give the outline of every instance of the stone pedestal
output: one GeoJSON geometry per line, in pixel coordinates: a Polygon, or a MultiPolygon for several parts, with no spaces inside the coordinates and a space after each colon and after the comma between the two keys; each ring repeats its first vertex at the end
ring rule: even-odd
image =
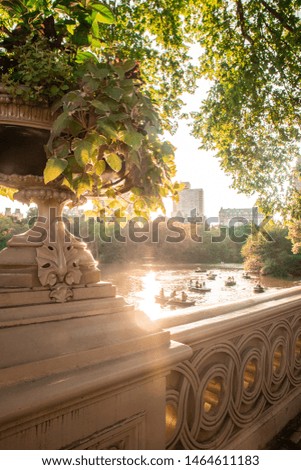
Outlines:
{"type": "Polygon", "coordinates": [[[114,287],[107,283],[99,283],[88,288],[74,288],[74,297],[82,300],[73,300],[62,304],[49,302],[46,289],[15,289],[9,292],[2,290],[0,296],[0,449],[162,449],[165,445],[165,415],[166,377],[172,366],[190,356],[190,348],[170,341],[169,333],[156,328],[144,314],[136,311],[120,297],[115,296],[114,287]],[[94,293],[97,298],[85,299],[83,293],[90,297],[94,293]]]}
{"type": "Polygon", "coordinates": [[[112,285],[100,281],[100,271],[87,246],[69,233],[62,218],[63,205],[70,201],[82,203],[58,178],[45,185],[43,175],[47,159],[44,148],[54,118],[49,110],[16,103],[0,86],[0,134],[4,144],[0,151],[0,184],[18,190],[15,198],[23,202],[37,202],[39,209],[39,217],[34,227],[26,233],[13,237],[0,255],[0,449],[160,449],[165,447],[165,406],[166,388],[165,379],[172,366],[189,356],[190,348],[170,341],[169,333],[158,329],[141,312],[137,312],[117,295],[112,285]]]}
{"type": "Polygon", "coordinates": [[[190,347],[170,342],[169,333],[159,329],[141,312],[137,312],[120,297],[116,296],[116,288],[109,283],[100,281],[100,270],[85,244],[69,233],[62,217],[63,205],[72,198],[72,194],[52,188],[45,189],[34,177],[27,177],[17,195],[18,200],[38,202],[39,216],[35,226],[27,232],[13,237],[0,255],[0,449],[163,449],[165,445],[165,421],[166,377],[173,366],[190,355],[190,347]]]}

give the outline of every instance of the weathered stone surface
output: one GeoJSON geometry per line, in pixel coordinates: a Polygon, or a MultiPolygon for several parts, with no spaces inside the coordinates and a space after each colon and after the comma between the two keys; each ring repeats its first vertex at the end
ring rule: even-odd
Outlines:
{"type": "Polygon", "coordinates": [[[165,406],[166,376],[172,366],[190,356],[190,348],[171,341],[169,333],[159,329],[141,312],[136,311],[120,297],[114,295],[116,290],[109,283],[78,287],[76,291],[83,300],[74,300],[64,304],[52,303],[29,303],[32,298],[44,297],[45,289],[17,290],[0,310],[0,449],[58,449],[63,448],[94,449],[116,448],[125,449],[157,449],[165,447],[165,406]],[[27,305],[12,306],[12,299],[20,296],[27,305]],[[111,296],[99,298],[104,293],[111,296]]]}

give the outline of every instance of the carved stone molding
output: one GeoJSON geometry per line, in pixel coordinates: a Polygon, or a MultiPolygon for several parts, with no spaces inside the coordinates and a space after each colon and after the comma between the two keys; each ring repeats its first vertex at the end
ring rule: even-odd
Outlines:
{"type": "Polygon", "coordinates": [[[130,417],[121,421],[117,424],[115,424],[95,433],[69,445],[66,449],[104,450],[122,450],[145,449],[145,412],[140,413],[130,417]]]}
{"type": "Polygon", "coordinates": [[[20,125],[43,129],[50,129],[54,120],[54,116],[49,107],[32,106],[24,104],[13,98],[8,94],[2,86],[0,86],[0,123],[7,123],[20,125]]]}

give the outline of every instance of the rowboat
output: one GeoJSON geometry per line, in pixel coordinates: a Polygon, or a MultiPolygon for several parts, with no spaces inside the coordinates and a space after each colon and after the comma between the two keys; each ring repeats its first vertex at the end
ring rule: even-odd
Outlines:
{"type": "Polygon", "coordinates": [[[203,273],[207,272],[207,270],[199,267],[200,268],[198,268],[194,271],[197,273],[203,273]]]}
{"type": "Polygon", "coordinates": [[[180,299],[174,298],[169,300],[168,299],[167,305],[183,307],[187,307],[195,305],[195,301],[193,300],[185,300],[185,301],[180,299]]]}
{"type": "Polygon", "coordinates": [[[236,285],[236,282],[233,277],[230,276],[225,282],[225,286],[232,286],[236,285]]]}
{"type": "Polygon", "coordinates": [[[197,292],[201,293],[210,292],[211,290],[211,288],[203,287],[195,287],[191,286],[190,285],[189,290],[193,292],[197,292]]]}
{"type": "Polygon", "coordinates": [[[265,289],[259,284],[258,284],[254,286],[253,291],[255,293],[261,293],[265,291],[265,289]]]}

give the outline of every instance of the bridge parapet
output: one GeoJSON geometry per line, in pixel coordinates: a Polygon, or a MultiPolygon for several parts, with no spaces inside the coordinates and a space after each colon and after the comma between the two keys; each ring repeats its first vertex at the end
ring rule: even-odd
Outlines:
{"type": "Polygon", "coordinates": [[[301,411],[301,289],[297,287],[274,294],[264,295],[259,299],[233,303],[232,312],[230,304],[218,308],[192,309],[186,313],[182,312],[158,322],[170,331],[172,339],[190,346],[193,351],[192,357],[173,368],[168,380],[166,417],[167,449],[261,449],[291,419],[301,411]]]}

